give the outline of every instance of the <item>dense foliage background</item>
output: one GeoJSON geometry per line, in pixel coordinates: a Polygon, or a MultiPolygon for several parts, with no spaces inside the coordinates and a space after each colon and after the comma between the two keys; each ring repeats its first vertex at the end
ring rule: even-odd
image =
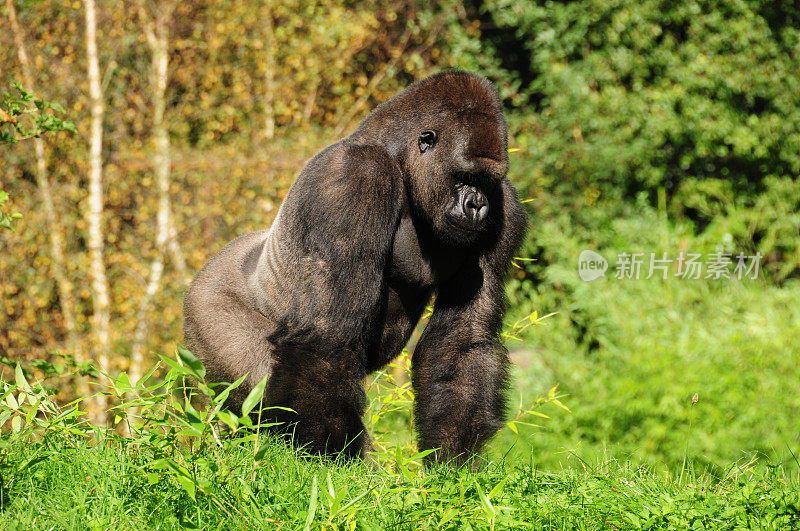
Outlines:
{"type": "MultiPolygon", "coordinates": [[[[500,88],[510,122],[511,176],[530,210],[531,230],[510,284],[510,324],[531,315],[556,313],[519,333],[524,341],[510,343],[518,367],[514,397],[529,401],[558,383],[572,414],[554,407],[542,428],[502,433],[491,451],[550,468],[603,454],[675,470],[687,459],[715,471],[742,457],[790,463],[799,443],[800,393],[800,283],[800,8],[796,2],[727,0],[720,2],[491,0],[435,4],[411,1],[341,2],[260,1],[180,2],[167,14],[160,3],[109,0],[98,3],[98,54],[102,86],[103,258],[107,268],[111,333],[108,371],[130,371],[135,331],[146,320],[146,364],[181,338],[180,309],[187,278],[232,237],[268,226],[293,178],[310,155],[348,132],[379,103],[414,80],[441,69],[459,67],[485,74],[500,88]],[[726,252],[764,256],[758,280],[615,280],[612,267],[605,279],[588,284],[578,278],[577,258],[582,249],[595,249],[610,259],[621,252],[712,253],[721,245],[726,252]],[[146,312],[139,311],[152,264],[164,250],[157,241],[159,124],[166,126],[171,217],[185,272],[171,256],[146,312]],[[168,62],[162,114],[152,44],[146,24],[163,23],[168,62]]],[[[32,143],[0,146],[2,189],[12,197],[3,208],[24,214],[11,231],[0,231],[0,362],[0,377],[7,378],[20,360],[34,379],[50,375],[44,362],[55,351],[91,359],[94,342],[95,289],[90,276],[89,217],[90,97],[82,2],[6,1],[4,18],[13,4],[33,73],[33,91],[61,104],[79,131],[46,137],[44,148],[55,217],[48,219],[32,143]],[[51,233],[63,235],[64,283],[55,274],[51,233]],[[68,312],[75,318],[73,333],[64,322],[68,312]]],[[[14,31],[0,31],[0,83],[23,78],[14,31]]],[[[377,428],[410,437],[408,412],[377,428]]],[[[73,383],[53,383],[62,401],[75,396],[73,383]]]]}

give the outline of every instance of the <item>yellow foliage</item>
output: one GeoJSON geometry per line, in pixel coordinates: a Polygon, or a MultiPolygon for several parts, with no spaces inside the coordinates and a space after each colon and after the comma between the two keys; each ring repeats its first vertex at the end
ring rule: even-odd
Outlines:
{"type": "MultiPolygon", "coordinates": [[[[334,140],[329,132],[343,120],[344,113],[358,103],[358,112],[347,120],[353,123],[408,82],[454,62],[432,44],[422,46],[431,17],[415,20],[416,7],[407,3],[273,1],[269,10],[262,1],[180,2],[169,24],[169,77],[166,115],[172,147],[171,186],[172,213],[189,273],[195,273],[212,254],[237,235],[269,226],[292,180],[310,156],[334,140]],[[270,112],[276,125],[275,139],[265,139],[262,130],[270,112]],[[408,40],[408,25],[418,26],[423,40],[408,40]],[[409,55],[391,66],[398,72],[386,75],[388,62],[409,55]],[[369,86],[376,75],[381,83],[369,86]],[[265,21],[272,19],[272,34],[265,21]]],[[[87,345],[92,311],[85,214],[87,198],[89,102],[87,92],[82,2],[41,1],[27,3],[18,16],[29,32],[24,40],[33,63],[36,91],[63,104],[81,135],[60,134],[46,141],[47,168],[59,226],[48,227],[35,181],[36,163],[32,143],[12,147],[11,164],[0,164],[0,179],[23,217],[14,232],[0,232],[0,293],[0,355],[20,359],[67,346],[66,330],[52,268],[49,235],[55,229],[63,236],[67,284],[72,293],[78,339],[87,345]]],[[[155,217],[158,210],[158,192],[153,175],[151,126],[153,122],[151,60],[140,18],[118,3],[98,3],[100,64],[107,107],[104,118],[104,207],[105,253],[112,300],[113,370],[127,369],[136,316],[151,261],[155,256],[155,217]]],[[[161,289],[148,316],[150,352],[168,352],[181,336],[180,311],[185,284],[169,258],[161,289]]],[[[4,76],[21,77],[12,34],[0,31],[0,61],[4,76]]]]}

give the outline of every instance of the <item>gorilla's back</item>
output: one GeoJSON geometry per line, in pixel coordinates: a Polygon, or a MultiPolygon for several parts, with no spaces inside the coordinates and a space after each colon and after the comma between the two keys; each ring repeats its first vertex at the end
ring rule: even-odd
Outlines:
{"type": "Polygon", "coordinates": [[[272,358],[263,354],[269,349],[268,335],[274,330],[274,322],[262,314],[249,286],[250,280],[270,231],[263,230],[243,235],[227,245],[207,262],[190,286],[184,298],[184,338],[186,346],[205,364],[208,380],[212,382],[233,382],[246,372],[250,374],[245,385],[231,395],[230,405],[239,405],[245,396],[238,397],[268,374],[272,364],[272,358]]]}

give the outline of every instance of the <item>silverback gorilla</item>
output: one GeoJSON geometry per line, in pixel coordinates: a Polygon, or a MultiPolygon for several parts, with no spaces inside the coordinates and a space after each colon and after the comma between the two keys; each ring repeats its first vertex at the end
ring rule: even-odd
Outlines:
{"type": "Polygon", "coordinates": [[[367,400],[361,384],[366,375],[386,365],[402,351],[429,300],[435,295],[434,312],[412,356],[412,382],[416,395],[415,417],[421,449],[435,449],[428,459],[460,465],[476,455],[504,421],[508,358],[499,338],[505,302],[503,282],[526,229],[526,216],[507,177],[507,128],[497,92],[483,76],[451,70],[412,85],[376,109],[351,135],[322,150],[307,163],[288,193],[270,229],[244,235],[230,243],[204,266],[185,295],[185,344],[204,362],[210,382],[232,382],[246,374],[245,383],[230,395],[228,406],[235,411],[256,384],[269,374],[264,403],[264,415],[283,425],[283,432],[313,452],[364,457],[372,445],[361,419],[367,400]]]}

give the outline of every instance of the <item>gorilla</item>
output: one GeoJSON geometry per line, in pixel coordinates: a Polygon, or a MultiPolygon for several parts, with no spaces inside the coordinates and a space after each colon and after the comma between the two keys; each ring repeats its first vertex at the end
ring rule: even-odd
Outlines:
{"type": "Polygon", "coordinates": [[[499,339],[505,303],[504,279],[526,231],[526,216],[507,177],[507,127],[498,93],[484,77],[461,71],[447,71],[413,84],[374,110],[351,135],[322,150],[309,161],[287,193],[271,228],[238,237],[207,262],[191,285],[184,300],[185,345],[204,363],[209,382],[232,382],[247,374],[243,384],[230,395],[227,406],[235,412],[251,389],[268,375],[262,417],[281,424],[283,433],[312,452],[365,458],[372,445],[361,418],[367,402],[361,381],[396,357],[407,343],[427,304],[434,298],[434,311],[412,355],[412,384],[416,394],[415,415],[420,450],[432,449],[426,460],[459,466],[479,455],[482,445],[503,425],[509,358],[499,339]]]}

